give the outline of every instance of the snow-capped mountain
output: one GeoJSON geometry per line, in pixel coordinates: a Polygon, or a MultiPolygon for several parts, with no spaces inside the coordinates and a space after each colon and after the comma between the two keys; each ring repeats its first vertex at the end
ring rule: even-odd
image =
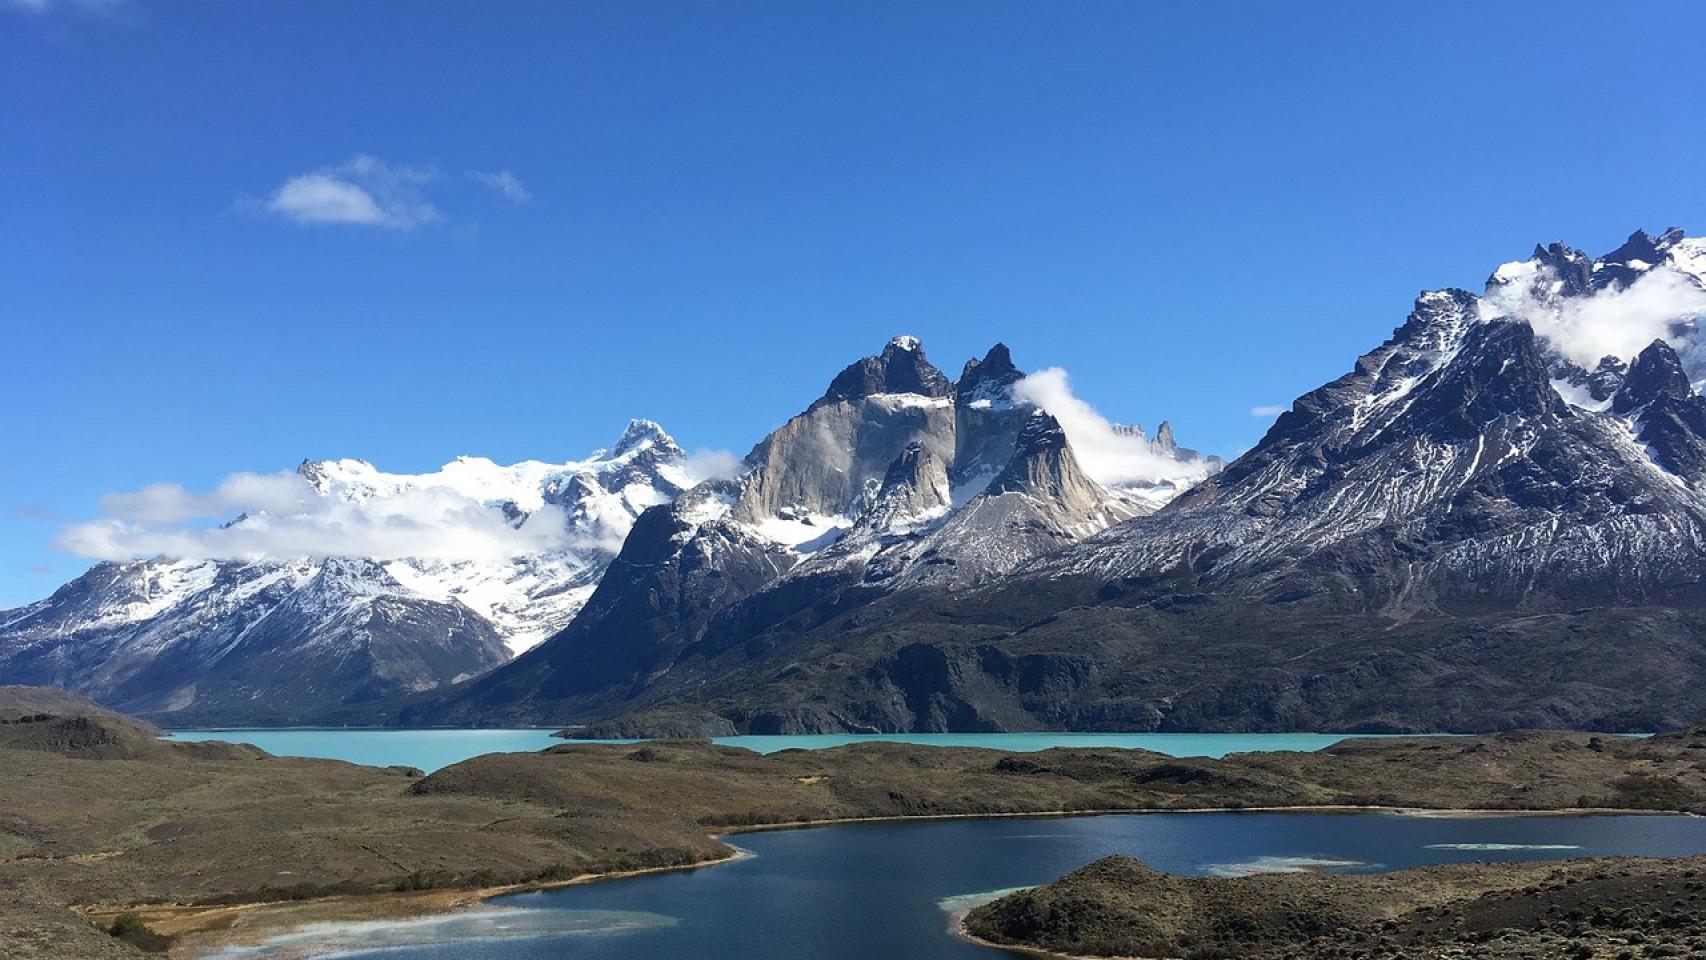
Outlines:
{"type": "Polygon", "coordinates": [[[47,599],[0,615],[0,677],[6,682],[48,683],[84,693],[120,709],[178,722],[310,719],[338,705],[431,688],[486,671],[562,628],[580,610],[638,514],[671,499],[692,484],[682,451],[655,422],[635,420],[614,447],[577,462],[501,465],[479,458],[460,458],[435,472],[415,475],[385,473],[360,460],[304,461],[296,471],[303,481],[301,516],[248,512],[219,529],[237,543],[305,516],[335,524],[348,509],[386,516],[385,505],[440,497],[455,510],[492,511],[495,525],[536,529],[535,550],[475,559],[452,556],[156,559],[101,563],[47,599]]]}
{"type": "Polygon", "coordinates": [[[1318,593],[1361,607],[1408,614],[1458,602],[1500,601],[1529,611],[1597,599],[1640,600],[1695,583],[1706,568],[1706,501],[1701,470],[1706,418],[1679,357],[1700,355],[1695,326],[1706,305],[1702,243],[1673,230],[1656,239],[1639,232],[1615,252],[1596,259],[1556,243],[1495,271],[1481,297],[1456,289],[1425,293],[1391,339],[1360,359],[1350,373],[1298,399],[1254,449],[1154,518],[1109,532],[1039,563],[1049,574],[1089,574],[1110,579],[1156,572],[1184,561],[1201,563],[1203,580],[1246,595],[1297,600],[1318,593]],[[1582,360],[1605,349],[1628,351],[1605,355],[1588,371],[1582,360]]]}
{"type": "MultiPolygon", "coordinates": [[[[1072,467],[1081,454],[1031,410],[1000,416],[1001,393],[975,409],[935,378],[903,369],[917,431],[881,432],[882,446],[835,441],[843,451],[870,449],[848,481],[836,473],[804,514],[783,514],[804,496],[787,451],[810,448],[817,411],[865,423],[847,404],[899,405],[845,389],[761,445],[763,484],[727,489],[716,504],[648,512],[582,618],[527,657],[457,691],[467,716],[519,714],[589,722],[588,734],[1036,729],[1479,730],[1529,726],[1650,730],[1692,722],[1706,711],[1706,405],[1700,394],[1706,243],[1675,232],[1640,234],[1598,259],[1556,243],[1495,271],[1480,294],[1452,288],[1422,294],[1405,323],[1341,377],[1299,397],[1255,448],[1160,508],[1116,523],[1117,491],[1090,491],[1072,467]],[[765,542],[755,524],[845,515],[855,490],[866,488],[873,506],[834,537],[765,542]],[[998,420],[945,443],[946,398],[953,396],[957,428],[974,409],[998,420]],[[969,448],[989,479],[962,500],[969,448]],[[597,649],[602,659],[591,673],[557,670],[597,649]],[[999,503],[1015,492],[1016,520],[999,503]]],[[[884,364],[864,364],[855,379],[880,389],[884,364]]]]}
{"type": "Polygon", "coordinates": [[[1058,549],[1122,519],[1146,513],[1219,467],[1219,462],[1175,447],[1169,429],[1158,443],[1128,428],[1118,441],[1162,468],[1153,476],[1122,475],[1120,484],[1101,484],[1082,471],[1060,424],[1022,396],[1025,378],[1002,344],[967,364],[956,382],[931,365],[916,338],[900,337],[837,374],[823,395],[753,448],[741,479],[708,483],[642,516],[581,615],[553,639],[485,678],[404,711],[410,721],[449,716],[554,718],[580,703],[618,699],[684,679],[705,662],[768,631],[810,625],[828,615],[919,584],[950,591],[971,589],[1048,550],[1058,549]]]}

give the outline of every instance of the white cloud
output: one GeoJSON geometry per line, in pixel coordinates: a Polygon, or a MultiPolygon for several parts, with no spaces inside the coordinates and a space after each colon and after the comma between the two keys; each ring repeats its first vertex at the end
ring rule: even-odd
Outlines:
{"type": "Polygon", "coordinates": [[[423,197],[422,187],[438,178],[436,169],[386,164],[375,157],[362,154],[341,165],[291,177],[274,192],[266,204],[268,210],[300,223],[372,225],[395,230],[410,230],[441,218],[437,208],[423,197]]]}
{"type": "Polygon", "coordinates": [[[488,172],[480,171],[469,171],[469,176],[496,191],[511,203],[522,204],[532,199],[532,195],[518,178],[508,169],[488,172]]]}
{"type": "Polygon", "coordinates": [[[452,560],[500,560],[524,554],[588,546],[586,539],[573,536],[562,509],[549,505],[530,513],[520,525],[512,525],[500,509],[443,486],[414,488],[358,500],[322,495],[295,473],[233,474],[211,492],[195,494],[176,484],[156,484],[139,491],[102,498],[105,519],[66,527],[57,539],[59,548],[83,557],[114,560],[161,555],[187,559],[243,559],[334,556],[369,557],[384,560],[412,557],[452,560]],[[209,524],[234,515],[240,519],[221,525],[209,524]]]}
{"type": "Polygon", "coordinates": [[[1250,416],[1260,418],[1267,418],[1276,417],[1286,412],[1290,407],[1282,405],[1257,405],[1250,408],[1250,416]]]}
{"type": "Polygon", "coordinates": [[[268,206],[272,210],[299,222],[379,224],[385,220],[385,216],[374,199],[367,191],[353,183],[328,174],[306,174],[289,180],[275,192],[268,206]]]}
{"type": "Polygon", "coordinates": [[[683,467],[694,484],[716,479],[732,479],[745,472],[746,466],[742,458],[727,450],[700,449],[689,454],[683,467]]]}
{"type": "Polygon", "coordinates": [[[1690,337],[1691,319],[1706,315],[1706,292],[1685,275],[1667,266],[1653,268],[1627,287],[1609,287],[1586,297],[1560,298],[1552,295],[1556,278],[1548,271],[1520,270],[1522,263],[1501,268],[1499,275],[1511,281],[1490,287],[1480,305],[1482,319],[1510,318],[1524,321],[1568,359],[1589,370],[1594,369],[1602,357],[1615,356],[1627,362],[1657,338],[1681,348],[1690,337]]]}
{"type": "Polygon", "coordinates": [[[319,496],[297,475],[289,471],[272,474],[237,473],[229,476],[213,491],[197,496],[178,484],[154,484],[132,493],[109,494],[101,498],[102,512],[120,521],[148,524],[172,524],[200,518],[221,518],[247,511],[264,511],[280,514],[288,514],[305,508],[310,498],[319,496]]]}
{"type": "Polygon", "coordinates": [[[1057,366],[1034,373],[1015,383],[1011,391],[1015,398],[1041,408],[1060,422],[1079,464],[1091,478],[1107,486],[1147,485],[1164,481],[1194,483],[1206,477],[1209,469],[1202,460],[1184,461],[1155,451],[1147,440],[1130,432],[1120,430],[1088,404],[1071,393],[1067,372],[1057,366]]]}

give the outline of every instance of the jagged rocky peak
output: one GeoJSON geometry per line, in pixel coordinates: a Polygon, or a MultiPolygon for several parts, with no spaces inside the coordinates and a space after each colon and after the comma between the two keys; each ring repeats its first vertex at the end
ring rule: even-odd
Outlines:
{"type": "Polygon", "coordinates": [[[879,355],[862,359],[848,366],[833,379],[820,404],[857,399],[882,394],[914,394],[931,398],[945,398],[953,395],[953,383],[927,360],[920,340],[911,336],[898,336],[891,339],[879,355]]]}
{"type": "Polygon", "coordinates": [[[1636,436],[1657,464],[1697,490],[1706,480],[1706,400],[1696,394],[1675,351],[1663,340],[1656,340],[1637,356],[1611,406],[1612,413],[1633,418],[1636,436]]]}
{"type": "Polygon", "coordinates": [[[1645,407],[1662,396],[1680,399],[1692,396],[1694,392],[1679,358],[1673,349],[1662,340],[1656,340],[1639,354],[1631,365],[1612,403],[1613,412],[1623,414],[1645,407]]]}
{"type": "Polygon", "coordinates": [[[1615,250],[1595,259],[1561,243],[1537,246],[1529,259],[1502,264],[1488,279],[1487,291],[1490,296],[1503,289],[1523,289],[1540,304],[1550,304],[1612,288],[1627,288],[1656,268],[1665,267],[1706,284],[1706,240],[1687,237],[1681,228],[1671,227],[1656,237],[1638,229],[1615,250]]]}
{"type": "Polygon", "coordinates": [[[647,447],[657,450],[661,454],[672,456],[683,456],[682,452],[674,440],[657,422],[647,419],[636,418],[630,420],[624,432],[611,451],[611,457],[619,457],[647,447]]]}
{"type": "Polygon", "coordinates": [[[1105,498],[1105,492],[1084,473],[1070,447],[1065,431],[1054,417],[1042,411],[1035,411],[1019,431],[1012,459],[983,492],[986,497],[1009,492],[1020,493],[1059,503],[1070,509],[1091,506],[1105,498]]]}
{"type": "Polygon", "coordinates": [[[1681,228],[1671,227],[1656,238],[1642,230],[1635,230],[1619,248],[1594,261],[1594,286],[1601,288],[1612,285],[1628,286],[1650,269],[1670,259],[1671,252],[1685,237],[1681,228]]]}
{"type": "Polygon", "coordinates": [[[1564,296],[1578,296],[1591,292],[1593,285],[1593,260],[1583,252],[1558,241],[1545,246],[1537,245],[1531,259],[1542,267],[1550,270],[1558,282],[1557,294],[1564,296]]]}
{"type": "Polygon", "coordinates": [[[988,405],[1006,399],[1008,389],[1025,375],[1013,364],[1009,348],[1003,343],[997,342],[982,359],[968,359],[956,384],[956,401],[962,404],[971,405],[982,403],[988,405]]]}
{"type": "Polygon", "coordinates": [[[1584,388],[1592,399],[1603,403],[1621,389],[1628,371],[1628,366],[1622,359],[1614,356],[1607,356],[1602,358],[1594,371],[1579,379],[1573,376],[1563,378],[1584,388]]]}
{"type": "Polygon", "coordinates": [[[1159,425],[1152,446],[1155,451],[1170,456],[1176,456],[1179,451],[1173,429],[1168,421],[1163,420],[1159,425]]]}
{"type": "Polygon", "coordinates": [[[340,472],[338,468],[342,464],[357,464],[372,470],[371,464],[361,460],[346,460],[342,461],[320,460],[305,458],[298,465],[296,472],[311,488],[322,494],[327,494],[338,481],[340,472]]]}
{"type": "Polygon", "coordinates": [[[1443,442],[1464,442],[1476,438],[1490,424],[1501,419],[1567,416],[1569,409],[1551,384],[1551,376],[1538,348],[1533,330],[1524,322],[1496,321],[1476,326],[1466,334],[1459,354],[1421,385],[1406,409],[1393,422],[1389,436],[1426,435],[1443,442]]]}
{"type": "MultiPolygon", "coordinates": [[[[1454,346],[1468,329],[1479,320],[1478,299],[1473,293],[1457,288],[1427,291],[1418,296],[1405,322],[1397,328],[1384,347],[1401,347],[1404,355],[1398,358],[1398,367],[1387,366],[1387,372],[1408,376],[1430,364],[1434,356],[1454,346]]],[[[1377,356],[1384,362],[1387,358],[1380,349],[1359,359],[1359,365],[1377,356]]]]}
{"type": "Polygon", "coordinates": [[[916,338],[902,336],[891,339],[880,355],[863,359],[839,373],[824,396],[762,440],[746,458],[752,469],[732,515],[736,521],[757,525],[761,534],[782,543],[821,543],[826,524],[846,528],[866,506],[872,486],[880,485],[890,466],[910,443],[921,442],[933,456],[947,463],[954,462],[957,431],[953,384],[928,362],[916,338]]]}
{"type": "Polygon", "coordinates": [[[866,518],[867,525],[886,532],[898,532],[940,516],[950,509],[950,485],[945,464],[922,443],[914,441],[907,446],[889,467],[866,518]]]}

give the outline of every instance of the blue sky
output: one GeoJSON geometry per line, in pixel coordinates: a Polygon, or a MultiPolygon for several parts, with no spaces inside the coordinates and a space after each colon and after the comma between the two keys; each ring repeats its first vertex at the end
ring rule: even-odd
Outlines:
{"type": "Polygon", "coordinates": [[[631,415],[659,419],[685,446],[744,450],[816,396],[838,368],[901,332],[918,335],[946,371],[1003,339],[1023,367],[1064,366],[1078,394],[1117,421],[1172,420],[1183,443],[1231,455],[1255,442],[1268,424],[1251,407],[1279,404],[1337,374],[1399,323],[1420,288],[1480,284],[1492,267],[1555,238],[1602,253],[1637,227],[1706,229],[1706,126],[1698,68],[1706,5],[1367,4],[1001,3],[169,3],[158,0],[0,0],[0,356],[0,608],[38,598],[89,564],[53,548],[61,526],[98,515],[100,495],[165,480],[204,490],[235,470],[283,470],[305,457],[359,456],[390,470],[426,470],[458,454],[567,460],[611,441],[631,415]]]}

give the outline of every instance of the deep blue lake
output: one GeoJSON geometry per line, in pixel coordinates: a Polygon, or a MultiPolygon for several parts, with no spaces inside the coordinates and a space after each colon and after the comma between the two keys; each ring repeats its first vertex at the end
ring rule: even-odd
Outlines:
{"type": "Polygon", "coordinates": [[[361,957],[365,960],[799,960],[922,960],[987,958],[997,955],[951,936],[949,910],[980,894],[1043,883],[1106,854],[1126,852],[1170,873],[1202,875],[1293,869],[1376,871],[1436,863],[1613,855],[1706,854],[1706,819],[1675,816],[1498,816],[1455,818],[1378,814],[1214,813],[866,824],[740,835],[731,839],[753,857],[700,870],[659,874],[508,897],[457,916],[306,931],[256,949],[225,952],[221,960],[266,956],[361,957]]]}
{"type": "MultiPolygon", "coordinates": [[[[171,735],[182,740],[219,740],[250,743],[276,755],[333,759],[371,765],[408,765],[429,772],[483,753],[536,751],[566,742],[543,729],[434,729],[412,730],[317,729],[178,730],[171,735]]],[[[1025,753],[1059,746],[1140,748],[1176,756],[1219,757],[1232,752],[1288,750],[1313,752],[1348,738],[1340,734],[1162,734],[1008,733],[1004,734],[896,734],[797,736],[738,736],[719,738],[715,742],[767,753],[790,748],[817,749],[873,740],[944,746],[970,746],[1025,753]]]]}

